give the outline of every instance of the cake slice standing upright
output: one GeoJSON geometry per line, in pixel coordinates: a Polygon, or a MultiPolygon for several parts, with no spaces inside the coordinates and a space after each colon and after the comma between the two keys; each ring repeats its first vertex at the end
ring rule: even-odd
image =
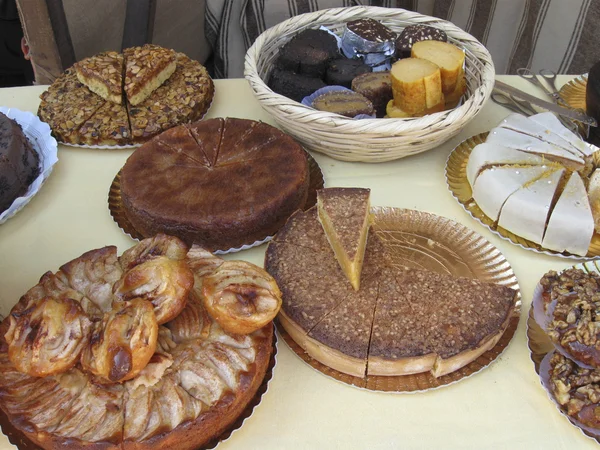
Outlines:
{"type": "Polygon", "coordinates": [[[370,223],[370,190],[362,188],[328,188],[317,191],[317,203],[318,217],[326,236],[338,262],[353,288],[358,291],[360,287],[360,278],[370,223]]]}
{"type": "Polygon", "coordinates": [[[141,47],[126,48],[123,52],[125,59],[124,85],[123,89],[126,93],[127,99],[131,105],[137,105],[143,102],[147,98],[167,80],[172,75],[176,68],[176,56],[175,51],[150,44],[147,44],[141,47]]]}

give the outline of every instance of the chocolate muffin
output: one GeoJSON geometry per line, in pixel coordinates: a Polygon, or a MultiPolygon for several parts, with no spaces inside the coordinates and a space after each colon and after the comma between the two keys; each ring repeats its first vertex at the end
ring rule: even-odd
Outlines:
{"type": "Polygon", "coordinates": [[[351,85],[352,90],[366,97],[373,103],[378,118],[384,117],[386,113],[386,104],[393,98],[390,71],[381,71],[361,74],[353,79],[351,85]]]}
{"type": "Polygon", "coordinates": [[[337,59],[332,61],[331,61],[328,67],[325,79],[326,83],[332,85],[338,85],[350,88],[353,79],[359,75],[371,72],[372,68],[364,63],[360,60],[346,59],[337,59]]]}
{"type": "Polygon", "coordinates": [[[396,58],[406,58],[411,56],[412,45],[417,42],[425,40],[435,40],[445,42],[447,42],[447,34],[442,30],[431,26],[419,24],[406,26],[395,42],[396,50],[396,58]]]}
{"type": "Polygon", "coordinates": [[[323,78],[327,69],[329,61],[337,57],[339,53],[336,39],[330,34],[323,30],[305,30],[297,35],[290,41],[282,47],[278,56],[276,63],[276,67],[296,73],[318,78],[323,78]]]}
{"type": "Polygon", "coordinates": [[[281,70],[277,68],[273,70],[268,83],[268,86],[275,92],[296,101],[301,102],[303,98],[311,94],[317,90],[326,86],[322,79],[299,74],[286,70],[281,70]]]}

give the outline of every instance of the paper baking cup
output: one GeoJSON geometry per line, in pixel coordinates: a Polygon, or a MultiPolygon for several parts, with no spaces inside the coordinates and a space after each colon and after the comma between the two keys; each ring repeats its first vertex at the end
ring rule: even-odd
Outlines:
{"type": "Polygon", "coordinates": [[[561,87],[559,91],[560,99],[559,104],[574,109],[581,109],[585,111],[587,107],[586,100],[586,93],[588,74],[586,73],[575,78],[561,87]]]}
{"type": "Polygon", "coordinates": [[[430,270],[455,276],[473,278],[510,287],[516,290],[515,302],[507,328],[496,345],[470,363],[454,372],[437,378],[428,372],[399,376],[376,376],[356,377],[340,372],[325,365],[310,356],[289,334],[278,319],[277,331],[292,351],[306,363],[321,373],[340,382],[368,390],[398,393],[419,393],[450,385],[476,374],[496,360],[507,347],[514,335],[518,325],[521,306],[521,296],[517,280],[510,265],[500,251],[480,235],[460,224],[449,219],[429,213],[414,210],[384,207],[372,207],[375,223],[371,228],[384,243],[393,262],[401,265],[430,270]]]}
{"type": "MultiPolygon", "coordinates": [[[[256,393],[244,410],[232,425],[219,436],[198,449],[199,450],[209,450],[215,448],[220,442],[228,440],[244,423],[253,414],[254,410],[260,403],[263,396],[268,390],[273,374],[274,369],[277,363],[277,336],[273,330],[272,352],[269,363],[263,380],[256,393]]],[[[4,435],[8,438],[9,442],[15,446],[20,450],[43,450],[31,441],[20,431],[11,424],[4,412],[0,408],[0,426],[4,435]]]]}
{"type": "MultiPolygon", "coordinates": [[[[109,191],[108,200],[109,211],[113,219],[124,232],[135,240],[140,240],[146,238],[135,229],[127,217],[123,206],[120,183],[121,171],[119,171],[113,180],[109,191]]],[[[309,168],[309,183],[308,196],[304,208],[305,210],[315,205],[317,200],[316,191],[324,187],[324,181],[322,172],[315,159],[306,151],[309,168]]],[[[212,253],[217,254],[224,254],[233,253],[252,248],[263,244],[271,240],[273,236],[267,236],[254,242],[244,244],[239,247],[227,249],[221,249],[213,250],[212,253]]]]}
{"type": "MultiPolygon", "coordinates": [[[[595,258],[600,256],[600,236],[596,231],[593,235],[588,252],[585,256],[576,255],[566,252],[559,252],[547,249],[532,241],[521,237],[499,226],[481,210],[472,197],[472,190],[466,175],[466,168],[471,151],[479,144],[484,143],[487,137],[487,132],[469,138],[458,145],[449,155],[446,165],[446,179],[449,190],[453,196],[469,215],[496,235],[526,250],[553,256],[582,260],[595,258]]],[[[596,151],[593,155],[595,168],[600,166],[600,152],[596,151]]]]}
{"type": "MultiPolygon", "coordinates": [[[[543,367],[542,364],[545,357],[550,353],[556,350],[556,348],[546,333],[544,329],[539,325],[534,316],[534,307],[532,302],[527,321],[527,328],[526,333],[528,346],[530,353],[530,358],[533,362],[535,371],[540,377],[543,386],[548,393],[552,401],[556,403],[554,397],[548,389],[542,378],[541,372],[543,367]]],[[[582,431],[585,435],[594,439],[600,444],[600,436],[597,435],[598,431],[592,432],[587,431],[587,427],[564,413],[561,407],[557,404],[559,411],[574,425],[582,431]]],[[[589,272],[595,271],[600,273],[600,260],[590,261],[578,264],[572,267],[589,272]]],[[[539,291],[537,286],[534,292],[534,300],[539,291]]]]}
{"type": "Polygon", "coordinates": [[[13,216],[25,206],[39,191],[46,180],[50,175],[54,165],[58,161],[57,152],[57,141],[52,137],[50,128],[48,124],[42,121],[35,115],[27,111],[23,111],[13,108],[4,107],[0,106],[0,111],[8,117],[14,120],[20,125],[33,148],[39,154],[40,164],[40,174],[29,187],[24,196],[16,198],[10,207],[0,214],[0,225],[13,216]]]}

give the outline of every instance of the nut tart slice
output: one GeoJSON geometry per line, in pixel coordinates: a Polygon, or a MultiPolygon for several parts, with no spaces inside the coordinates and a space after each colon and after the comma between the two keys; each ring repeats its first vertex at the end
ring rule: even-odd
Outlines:
{"type": "Polygon", "coordinates": [[[583,256],[587,254],[594,231],[594,219],[584,183],[577,172],[573,172],[567,182],[551,213],[541,246],[560,252],[566,251],[570,253],[583,256]]]}
{"type": "Polygon", "coordinates": [[[478,175],[486,168],[491,166],[508,165],[540,165],[549,164],[550,162],[542,156],[524,152],[497,144],[483,143],[474,147],[469,156],[466,171],[469,184],[473,186],[478,175]]]}
{"type": "Polygon", "coordinates": [[[540,177],[546,172],[552,170],[545,165],[525,167],[521,166],[510,166],[492,167],[485,170],[479,175],[473,187],[473,198],[484,213],[493,220],[497,221],[504,203],[509,196],[524,185],[540,177]]]}
{"type": "Polygon", "coordinates": [[[545,112],[529,116],[529,119],[539,124],[544,127],[552,133],[557,135],[578,151],[585,156],[590,156],[594,153],[594,149],[588,144],[563,125],[553,113],[549,112],[545,112]]]}
{"type": "Polygon", "coordinates": [[[75,68],[78,80],[89,88],[93,92],[97,94],[106,100],[121,105],[123,102],[123,55],[113,51],[108,51],[93,56],[76,63],[75,68]]]}
{"type": "Polygon", "coordinates": [[[131,141],[131,132],[126,107],[119,103],[115,103],[108,101],[101,107],[88,119],[83,123],[78,132],[81,144],[92,145],[128,145],[131,141]]]}
{"type": "Polygon", "coordinates": [[[172,75],[176,68],[176,56],[174,51],[150,44],[147,44],[141,47],[133,47],[125,49],[123,53],[125,60],[124,83],[124,89],[128,102],[133,105],[138,105],[146,99],[172,75]]]}
{"type": "Polygon", "coordinates": [[[358,291],[360,287],[360,279],[370,222],[370,190],[359,188],[329,188],[318,190],[317,195],[317,207],[318,217],[330,245],[340,266],[354,289],[358,291]]]}
{"type": "Polygon", "coordinates": [[[566,167],[575,170],[584,170],[586,163],[580,155],[539,139],[506,128],[496,127],[489,132],[486,142],[500,145],[539,155],[562,164],[566,167]]]}
{"type": "Polygon", "coordinates": [[[41,102],[38,109],[38,115],[41,120],[49,124],[55,137],[63,142],[75,144],[79,143],[80,138],[78,134],[79,128],[101,107],[105,104],[105,100],[92,92],[78,80],[74,69],[67,69],[41,96],[41,102]]]}
{"type": "MultiPolygon", "coordinates": [[[[521,114],[514,113],[516,114],[511,114],[501,121],[498,127],[515,131],[554,145],[570,152],[577,156],[584,156],[581,151],[569,143],[562,137],[546,126],[521,114]]],[[[548,120],[547,116],[543,116],[541,120],[544,123],[544,119],[548,120]]],[[[562,124],[560,128],[564,128],[562,124]]]]}
{"type": "Polygon", "coordinates": [[[498,225],[524,238],[540,244],[542,243],[550,211],[556,201],[562,177],[566,169],[556,169],[531,182],[527,183],[508,198],[504,204],[498,221],[498,225]]]}

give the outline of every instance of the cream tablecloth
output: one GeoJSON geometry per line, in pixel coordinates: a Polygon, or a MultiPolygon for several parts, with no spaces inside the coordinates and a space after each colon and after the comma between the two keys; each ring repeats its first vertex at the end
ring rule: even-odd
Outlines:
{"type": "MultiPolygon", "coordinates": [[[[444,168],[448,154],[462,139],[489,130],[509,112],[490,101],[476,119],[456,137],[438,148],[419,155],[383,164],[345,163],[314,153],[324,175],[326,186],[358,186],[371,188],[372,204],[424,210],[453,219],[470,227],[487,238],[503,252],[517,275],[523,296],[523,312],[517,332],[504,354],[485,371],[456,384],[422,394],[399,395],[365,391],[331,380],[305,364],[280,340],[278,346],[277,365],[268,391],[254,413],[228,441],[220,444],[219,449],[392,449],[448,448],[471,449],[538,448],[542,449],[597,448],[597,444],[583,435],[560,415],[543,390],[530,360],[526,339],[526,319],[534,286],[547,270],[565,268],[577,262],[529,252],[501,239],[473,220],[451,196],[445,183],[444,168]]],[[[0,226],[0,313],[5,314],[24,292],[36,283],[41,275],[88,250],[112,244],[122,251],[134,243],[113,221],[108,211],[107,200],[109,186],[131,150],[101,151],[59,146],[59,161],[41,192],[18,214],[0,226]]],[[[244,79],[216,80],[216,95],[208,117],[231,116],[273,122],[254,98],[244,79]]],[[[43,86],[0,89],[0,105],[36,112],[43,86]]],[[[264,245],[234,256],[262,265],[264,245]]],[[[502,80],[541,95],[525,81],[513,76],[500,76],[502,80]]],[[[0,449],[12,447],[4,436],[0,436],[0,449]]]]}

